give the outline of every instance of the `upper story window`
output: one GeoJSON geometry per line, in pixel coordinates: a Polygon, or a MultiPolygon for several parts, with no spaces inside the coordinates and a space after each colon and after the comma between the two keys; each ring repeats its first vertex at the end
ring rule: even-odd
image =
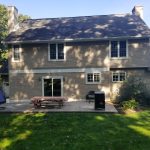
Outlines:
{"type": "Polygon", "coordinates": [[[86,73],[86,83],[90,84],[99,83],[101,82],[101,73],[86,73]]]}
{"type": "Polygon", "coordinates": [[[112,82],[121,82],[126,80],[126,72],[113,72],[112,75],[112,82]]]}
{"type": "Polygon", "coordinates": [[[111,41],[111,58],[126,58],[127,56],[127,42],[125,41],[111,41]]]}
{"type": "Polygon", "coordinates": [[[12,61],[20,61],[21,59],[21,54],[20,45],[13,45],[13,52],[12,57],[12,61]]]}
{"type": "Polygon", "coordinates": [[[64,44],[49,44],[49,60],[64,60],[64,44]]]}

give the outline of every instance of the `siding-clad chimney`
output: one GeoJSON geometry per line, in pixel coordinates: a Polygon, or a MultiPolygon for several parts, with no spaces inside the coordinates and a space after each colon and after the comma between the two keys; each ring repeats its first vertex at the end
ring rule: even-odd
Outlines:
{"type": "Polygon", "coordinates": [[[132,11],[132,14],[139,16],[142,20],[143,18],[143,6],[135,6],[132,11]]]}
{"type": "Polygon", "coordinates": [[[16,7],[14,6],[9,6],[7,7],[8,11],[8,25],[9,33],[15,30],[15,27],[18,23],[18,11],[16,7]]]}

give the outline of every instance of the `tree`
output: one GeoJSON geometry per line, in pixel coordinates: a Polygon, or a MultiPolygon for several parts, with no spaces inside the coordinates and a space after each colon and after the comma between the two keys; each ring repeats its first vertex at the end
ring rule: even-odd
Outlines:
{"type": "Polygon", "coordinates": [[[120,94],[118,98],[119,102],[127,101],[133,99],[134,99],[142,105],[150,105],[150,97],[148,84],[146,84],[142,78],[133,76],[129,76],[127,80],[125,81],[120,89],[120,94]]]}
{"type": "Polygon", "coordinates": [[[19,24],[20,23],[24,21],[25,20],[32,18],[31,17],[27,15],[19,14],[18,19],[19,24]]]}
{"type": "Polygon", "coordinates": [[[8,19],[8,14],[7,9],[4,5],[0,5],[0,65],[1,63],[4,59],[7,59],[7,53],[6,48],[4,44],[2,44],[2,42],[6,37],[8,34],[8,25],[7,27],[8,19]]]}
{"type": "MultiPolygon", "coordinates": [[[[8,14],[7,7],[4,5],[0,4],[0,69],[2,66],[3,62],[8,60],[8,51],[6,47],[2,42],[6,37],[8,34],[8,14]]],[[[30,17],[26,15],[20,14],[18,17],[18,21],[19,23],[25,20],[30,18],[30,17]]],[[[1,81],[2,81],[0,78],[0,84],[1,86],[1,81]]],[[[0,77],[1,79],[1,74],[0,77]]]]}

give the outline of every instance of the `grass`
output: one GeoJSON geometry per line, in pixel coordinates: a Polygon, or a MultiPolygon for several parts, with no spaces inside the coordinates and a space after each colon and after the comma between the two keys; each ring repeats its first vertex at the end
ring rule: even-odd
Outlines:
{"type": "Polygon", "coordinates": [[[128,115],[118,114],[110,114],[88,113],[52,113],[44,114],[46,113],[26,114],[0,114],[0,150],[150,150],[150,110],[146,110],[138,113],[128,115]]]}

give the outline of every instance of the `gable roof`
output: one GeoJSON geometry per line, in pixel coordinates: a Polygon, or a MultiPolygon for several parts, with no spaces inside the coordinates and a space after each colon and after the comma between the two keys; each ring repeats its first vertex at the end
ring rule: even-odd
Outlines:
{"type": "Polygon", "coordinates": [[[42,41],[65,40],[70,39],[74,40],[77,39],[101,39],[105,38],[122,37],[145,37],[150,36],[150,30],[148,27],[141,18],[135,15],[127,14],[123,14],[121,15],[110,15],[88,16],[76,17],[56,18],[34,19],[30,19],[25,21],[20,24],[18,29],[14,32],[13,32],[5,39],[5,43],[18,42],[42,41]]]}

